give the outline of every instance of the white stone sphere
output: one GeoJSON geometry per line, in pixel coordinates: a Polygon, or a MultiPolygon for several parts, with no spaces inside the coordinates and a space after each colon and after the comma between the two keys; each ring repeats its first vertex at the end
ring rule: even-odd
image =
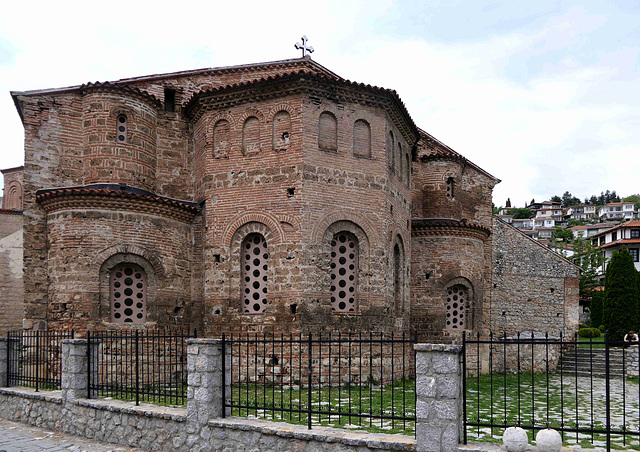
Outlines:
{"type": "Polygon", "coordinates": [[[560,434],[555,430],[551,429],[544,429],[539,431],[536,435],[536,445],[539,451],[550,452],[559,452],[562,447],[562,438],[560,434]]]}
{"type": "Polygon", "coordinates": [[[525,430],[519,427],[509,427],[504,431],[503,438],[503,443],[505,447],[508,452],[523,452],[527,448],[528,444],[528,438],[527,434],[525,430]]]}

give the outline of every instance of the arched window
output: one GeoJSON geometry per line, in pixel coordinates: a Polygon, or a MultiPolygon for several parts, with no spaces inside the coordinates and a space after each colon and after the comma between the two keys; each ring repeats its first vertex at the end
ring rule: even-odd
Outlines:
{"type": "Polygon", "coordinates": [[[291,136],[291,119],[290,114],[286,111],[282,110],[275,114],[273,120],[273,125],[272,144],[274,151],[285,151],[289,148],[291,136]]]}
{"type": "Polygon", "coordinates": [[[448,177],[446,183],[446,196],[450,198],[454,198],[454,178],[452,177],[448,177]]]}
{"type": "Polygon", "coordinates": [[[245,120],[243,128],[242,142],[244,155],[254,155],[260,152],[260,123],[257,117],[251,116],[245,120]]]}
{"type": "Polygon", "coordinates": [[[229,151],[229,144],[230,126],[228,120],[220,120],[214,125],[213,136],[213,151],[214,157],[218,158],[222,158],[227,156],[229,151]]]}
{"type": "Polygon", "coordinates": [[[393,282],[394,286],[394,301],[396,305],[396,309],[398,313],[403,301],[403,258],[401,250],[399,244],[395,243],[393,252],[394,260],[394,278],[393,282]]]}
{"type": "Polygon", "coordinates": [[[468,304],[468,290],[464,285],[458,284],[447,289],[446,298],[446,329],[451,330],[460,330],[465,329],[468,304]]]}
{"type": "Polygon", "coordinates": [[[400,181],[404,181],[404,166],[403,159],[402,144],[398,142],[396,149],[397,156],[396,159],[398,163],[397,167],[398,169],[398,177],[400,181]]]}
{"type": "Polygon", "coordinates": [[[405,153],[405,163],[406,179],[406,183],[409,187],[410,184],[411,178],[411,161],[409,156],[409,152],[405,153]]]}
{"type": "Polygon", "coordinates": [[[337,143],[337,121],[334,115],[329,112],[320,113],[319,122],[318,145],[320,150],[336,152],[338,148],[337,143]]]}
{"type": "Polygon", "coordinates": [[[365,121],[360,119],[355,121],[353,131],[353,149],[354,155],[371,158],[371,132],[370,125],[365,121]]]}
{"type": "Polygon", "coordinates": [[[147,278],[143,269],[136,265],[130,264],[122,264],[115,267],[111,272],[110,281],[111,321],[115,323],[145,323],[147,314],[147,302],[146,298],[147,288],[147,278]]]}
{"type": "Polygon", "coordinates": [[[127,116],[123,114],[118,115],[116,122],[116,143],[127,143],[127,133],[128,123],[127,116]]]}
{"type": "Polygon", "coordinates": [[[242,284],[241,288],[242,310],[244,314],[263,314],[267,305],[267,283],[268,259],[267,244],[265,238],[259,234],[250,234],[243,242],[241,247],[242,257],[241,261],[242,269],[242,284]]]}
{"type": "Polygon", "coordinates": [[[395,164],[394,157],[395,153],[394,150],[394,142],[395,144],[393,132],[390,131],[387,136],[387,143],[386,141],[387,150],[388,166],[390,167],[391,171],[395,171],[395,164]]]}
{"type": "Polygon", "coordinates": [[[359,252],[357,238],[346,232],[340,232],[334,236],[331,244],[332,248],[331,257],[331,297],[332,311],[346,313],[357,311],[357,287],[358,265],[358,256],[359,252]]]}

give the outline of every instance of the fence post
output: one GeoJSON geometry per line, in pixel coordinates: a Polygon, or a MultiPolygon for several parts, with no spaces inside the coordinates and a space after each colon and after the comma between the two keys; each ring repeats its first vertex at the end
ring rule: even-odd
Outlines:
{"type": "Polygon", "coordinates": [[[464,347],[457,345],[431,344],[416,344],[414,347],[416,355],[416,452],[457,452],[459,443],[463,435],[464,422],[463,417],[462,370],[459,356],[464,347]]]}
{"type": "MultiPolygon", "coordinates": [[[[191,432],[199,430],[211,419],[223,417],[223,408],[229,400],[224,401],[222,397],[222,389],[225,384],[225,395],[228,400],[231,394],[231,372],[227,371],[231,368],[231,345],[230,341],[225,341],[224,364],[226,372],[223,380],[223,354],[222,349],[224,341],[217,339],[193,339],[186,339],[187,347],[187,380],[188,384],[187,395],[187,418],[191,432]]],[[[229,409],[225,408],[225,414],[230,414],[229,409]]]]}
{"type": "Polygon", "coordinates": [[[8,344],[7,338],[0,337],[0,387],[8,387],[8,344]]]}
{"type": "Polygon", "coordinates": [[[88,361],[87,356],[88,340],[84,339],[62,339],[62,352],[61,387],[63,396],[63,400],[67,403],[73,403],[75,400],[88,397],[89,380],[88,375],[88,361]]]}

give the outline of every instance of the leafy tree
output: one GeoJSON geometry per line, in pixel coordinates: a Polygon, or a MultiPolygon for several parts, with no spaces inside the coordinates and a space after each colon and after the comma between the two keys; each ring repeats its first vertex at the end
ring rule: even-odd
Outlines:
{"type": "Polygon", "coordinates": [[[531,209],[527,208],[516,208],[512,209],[511,214],[512,214],[514,219],[527,219],[531,218],[533,213],[532,213],[531,209]]]}
{"type": "Polygon", "coordinates": [[[585,221],[572,218],[569,218],[567,221],[568,227],[581,226],[587,225],[585,221]]]}
{"type": "Polygon", "coordinates": [[[535,204],[535,199],[532,198],[530,205],[535,204]]]}
{"type": "MultiPolygon", "coordinates": [[[[594,295],[596,287],[600,287],[599,273],[606,260],[602,252],[587,239],[582,236],[579,236],[574,239],[573,244],[574,255],[572,257],[573,261],[582,269],[579,279],[579,284],[580,298],[590,298],[594,295]]],[[[601,326],[602,322],[597,324],[591,324],[595,327],[601,326]]]]}
{"type": "Polygon", "coordinates": [[[573,205],[577,205],[581,203],[580,199],[574,196],[568,191],[566,191],[563,195],[561,200],[562,204],[562,207],[568,207],[573,205]]]}
{"type": "Polygon", "coordinates": [[[505,204],[505,207],[511,207],[511,203],[510,198],[508,198],[505,204]]]}
{"type": "Polygon", "coordinates": [[[635,194],[626,197],[621,200],[624,202],[634,202],[635,204],[635,210],[640,210],[640,196],[639,194],[635,194]]]}
{"type": "Polygon", "coordinates": [[[498,207],[492,204],[492,212],[494,215],[498,215],[500,211],[501,209],[502,211],[502,207],[498,207]]]}
{"type": "Polygon", "coordinates": [[[556,196],[552,196],[550,199],[551,202],[555,202],[562,203],[562,198],[560,196],[554,195],[556,196]]]}
{"type": "Polygon", "coordinates": [[[621,251],[614,252],[606,270],[605,277],[604,306],[603,312],[604,316],[604,324],[610,332],[610,338],[615,341],[622,340],[625,334],[630,330],[635,330],[638,322],[638,288],[637,275],[631,255],[624,247],[621,251]]]}

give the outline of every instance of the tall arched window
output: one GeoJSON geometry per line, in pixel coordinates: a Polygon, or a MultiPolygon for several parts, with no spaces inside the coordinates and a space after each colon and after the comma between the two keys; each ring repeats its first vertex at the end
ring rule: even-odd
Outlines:
{"type": "Polygon", "coordinates": [[[404,176],[405,172],[404,169],[403,152],[402,144],[398,142],[396,150],[397,155],[396,159],[398,163],[398,177],[400,181],[404,181],[404,176]]]}
{"type": "Polygon", "coordinates": [[[465,329],[468,304],[469,303],[468,296],[469,291],[464,285],[458,284],[447,289],[446,298],[446,329],[451,330],[460,330],[465,329]]]}
{"type": "Polygon", "coordinates": [[[402,252],[400,248],[399,244],[395,243],[393,252],[394,258],[394,278],[393,282],[394,286],[394,301],[396,304],[397,310],[399,310],[402,304],[403,300],[403,259],[402,252]]]}
{"type": "Polygon", "coordinates": [[[228,120],[220,120],[214,125],[213,136],[213,151],[214,157],[219,158],[227,157],[229,150],[230,128],[228,120]]]}
{"type": "Polygon", "coordinates": [[[128,123],[127,116],[123,114],[117,116],[116,123],[116,143],[126,143],[127,139],[127,133],[128,123]]]}
{"type": "Polygon", "coordinates": [[[370,125],[365,121],[360,119],[355,121],[353,131],[353,149],[354,155],[371,158],[371,132],[370,125]]]}
{"type": "Polygon", "coordinates": [[[405,159],[406,165],[405,163],[406,179],[406,184],[410,186],[411,174],[411,161],[409,156],[409,152],[405,153],[405,159]]]}
{"type": "Polygon", "coordinates": [[[320,114],[319,121],[318,144],[320,150],[336,152],[338,148],[337,143],[337,121],[334,115],[329,112],[324,112],[320,114]]]}
{"type": "Polygon", "coordinates": [[[243,242],[241,247],[242,257],[241,261],[242,269],[242,285],[241,289],[242,309],[243,313],[248,314],[263,314],[267,306],[268,258],[267,243],[264,237],[259,234],[250,234],[243,242]]]}
{"type": "Polygon", "coordinates": [[[147,307],[146,295],[147,291],[147,278],[143,269],[136,265],[130,264],[122,264],[117,266],[112,270],[110,280],[111,317],[111,321],[115,323],[137,323],[146,323],[147,307]]]}
{"type": "Polygon", "coordinates": [[[357,287],[358,265],[358,256],[359,252],[357,238],[346,232],[340,232],[334,236],[331,244],[332,248],[331,255],[331,297],[332,311],[346,313],[357,311],[357,287]]]}
{"type": "Polygon", "coordinates": [[[395,171],[395,167],[394,156],[395,155],[394,148],[394,136],[392,131],[389,131],[387,138],[386,144],[387,150],[388,166],[390,167],[391,171],[395,171]]]}
{"type": "Polygon", "coordinates": [[[290,143],[291,125],[291,119],[290,114],[286,111],[282,110],[275,114],[273,120],[273,125],[272,144],[274,151],[286,151],[289,147],[290,143]]]}
{"type": "Polygon", "coordinates": [[[243,147],[243,155],[254,155],[260,152],[260,122],[257,117],[251,116],[245,120],[243,127],[242,143],[243,147]]]}

